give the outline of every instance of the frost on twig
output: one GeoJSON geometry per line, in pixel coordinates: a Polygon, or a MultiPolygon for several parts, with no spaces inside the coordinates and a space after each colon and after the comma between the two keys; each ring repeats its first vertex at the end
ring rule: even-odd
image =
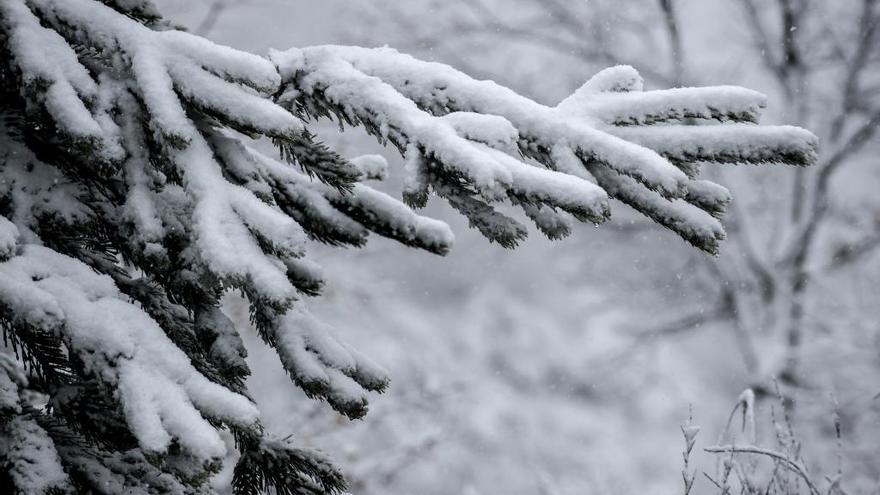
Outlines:
{"type": "MultiPolygon", "coordinates": [[[[777,448],[770,448],[759,445],[755,429],[756,424],[755,397],[751,390],[747,389],[739,396],[717,445],[705,447],[704,451],[716,456],[721,466],[716,480],[706,473],[706,477],[716,485],[721,493],[737,493],[736,483],[739,483],[739,492],[749,494],[778,493],[807,493],[813,495],[845,493],[841,487],[842,479],[842,467],[838,464],[836,476],[826,477],[827,485],[821,490],[816,477],[810,474],[801,455],[801,444],[795,437],[787,417],[783,423],[778,421],[775,412],[771,409],[771,423],[776,432],[777,448]],[[742,410],[742,426],[743,438],[738,437],[732,427],[734,416],[738,410],[742,410]],[[772,470],[758,470],[760,460],[769,461],[772,465],[772,470]]],[[[839,426],[835,417],[835,429],[839,426]]],[[[838,431],[838,444],[840,439],[838,431]]]]}
{"type": "Polygon", "coordinates": [[[811,495],[820,495],[822,494],[807,474],[806,469],[799,463],[782,453],[773,450],[750,445],[744,445],[740,446],[732,445],[722,445],[718,446],[711,446],[704,449],[706,452],[718,454],[752,454],[767,457],[782,463],[784,467],[790,470],[801,478],[808,487],[811,495]]]}

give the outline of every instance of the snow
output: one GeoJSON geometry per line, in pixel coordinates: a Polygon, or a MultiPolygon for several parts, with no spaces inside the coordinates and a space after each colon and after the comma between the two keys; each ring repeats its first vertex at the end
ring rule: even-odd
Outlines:
{"type": "Polygon", "coordinates": [[[563,113],[576,117],[592,117],[614,125],[630,125],[651,124],[670,120],[697,119],[712,119],[722,121],[757,122],[763,109],[766,105],[766,95],[741,87],[727,86],[676,88],[663,90],[623,92],[608,91],[600,94],[589,92],[581,93],[580,90],[559,104],[556,108],[563,113]]]}
{"type": "Polygon", "coordinates": [[[365,394],[367,390],[382,390],[388,385],[387,373],[379,367],[366,361],[363,356],[342,344],[333,337],[331,329],[300,308],[289,311],[276,322],[277,351],[282,363],[295,382],[309,394],[320,394],[337,410],[353,418],[360,417],[366,413],[367,401],[365,394]]]}
{"type": "Polygon", "coordinates": [[[61,25],[73,23],[94,43],[109,50],[119,50],[127,56],[140,93],[153,119],[152,126],[155,132],[175,143],[188,143],[196,134],[180,102],[177,91],[209,112],[217,112],[239,124],[270,135],[284,136],[297,135],[304,129],[301,121],[289,113],[248,91],[247,87],[265,94],[275,91],[279,81],[278,75],[269,61],[253,55],[217,45],[193,35],[178,31],[155,31],[120,16],[110,8],[89,0],[35,0],[32,5],[49,19],[61,25]],[[234,82],[221,79],[218,75],[234,82]]]}
{"type": "Polygon", "coordinates": [[[360,170],[363,180],[375,180],[380,181],[386,179],[388,174],[388,162],[382,155],[374,154],[366,154],[351,159],[351,163],[360,170]]]}
{"type": "Polygon", "coordinates": [[[509,153],[515,150],[519,136],[517,129],[508,121],[504,118],[496,115],[489,115],[471,112],[456,111],[441,116],[443,120],[450,123],[461,136],[468,139],[481,142],[489,146],[509,153]]]}
{"type": "Polygon", "coordinates": [[[346,208],[356,210],[367,217],[366,221],[373,225],[375,230],[385,236],[406,244],[416,246],[438,254],[446,254],[454,245],[454,236],[449,226],[444,222],[415,214],[410,208],[384,193],[359,184],[354,187],[351,197],[346,198],[347,202],[346,208]]]}
{"type": "Polygon", "coordinates": [[[84,452],[68,447],[62,449],[65,463],[73,467],[86,480],[106,493],[124,493],[128,495],[151,495],[157,493],[173,495],[185,495],[191,493],[191,489],[186,487],[171,474],[161,471],[147,460],[141,451],[134,449],[123,452],[101,452],[98,456],[88,451],[84,452]]]}
{"type": "Polygon", "coordinates": [[[418,207],[422,207],[426,206],[430,192],[430,182],[427,161],[419,149],[415,144],[408,144],[404,153],[404,164],[403,169],[404,181],[402,191],[403,196],[408,204],[418,207]]]}
{"type": "Polygon", "coordinates": [[[247,150],[256,167],[267,179],[282,185],[288,198],[306,207],[299,213],[314,216],[322,228],[338,229],[358,239],[366,233],[353,220],[380,234],[406,244],[418,247],[440,254],[448,252],[455,239],[448,225],[436,220],[418,215],[405,205],[390,196],[362,184],[356,184],[350,194],[344,194],[330,187],[310,180],[290,167],[253,150],[247,150]]]}
{"type": "Polygon", "coordinates": [[[697,436],[701,430],[701,427],[697,425],[686,425],[681,427],[686,443],[686,449],[689,453],[691,451],[695,443],[697,436]]]}
{"type": "MultiPolygon", "coordinates": [[[[40,214],[71,220],[78,229],[96,219],[106,226],[125,226],[135,253],[152,261],[184,263],[172,276],[204,282],[209,290],[242,289],[259,315],[261,337],[276,347],[286,371],[310,396],[325,399],[338,411],[356,419],[366,412],[368,394],[386,388],[389,374],[337,338],[335,330],[309,313],[301,297],[318,293],[325,285],[321,268],[305,256],[308,241],[361,247],[370,232],[445,256],[456,242],[448,224],[415,213],[410,207],[380,190],[357,183],[334,188],[254,150],[244,137],[310,138],[302,118],[334,113],[394,144],[404,155],[404,199],[412,206],[424,207],[431,191],[444,198],[488,238],[509,247],[526,237],[526,227],[489,204],[505,200],[518,207],[551,239],[571,233],[573,220],[600,223],[609,217],[609,197],[620,199],[704,250],[715,254],[725,234],[718,218],[732,198],[725,187],[697,178],[700,162],[811,164],[815,159],[816,138],[800,128],[754,126],[766,101],[761,93],[729,86],[643,91],[642,77],[629,65],[603,70],[556,107],[541,105],[491,81],[477,81],[442,64],[422,62],[392,50],[328,46],[273,52],[269,59],[234,50],[177,30],[151,30],[92,0],[11,0],[0,5],[12,36],[15,62],[60,130],[92,145],[107,163],[94,163],[101,173],[116,173],[125,201],[92,210],[94,188],[69,183],[69,175],[26,154],[12,158],[23,145],[2,142],[2,194],[9,199],[9,217],[0,217],[0,300],[21,321],[58,336],[89,372],[115,390],[130,428],[145,453],[165,453],[174,442],[197,460],[220,459],[227,449],[214,420],[260,431],[255,404],[204,377],[151,317],[92,267],[40,245],[40,214]],[[107,71],[94,78],[53,28],[110,54],[107,71]],[[177,252],[164,246],[171,239],[192,240],[177,252]],[[103,217],[119,214],[118,224],[103,217]]],[[[192,308],[197,328],[212,333],[209,354],[245,371],[247,351],[231,320],[210,300],[207,307],[192,308]]],[[[388,163],[381,155],[364,155],[343,162],[357,180],[382,180],[388,175],[388,163]]],[[[10,407],[21,383],[0,371],[0,406],[10,407]]],[[[42,456],[44,482],[59,483],[57,454],[42,456]]],[[[127,7],[154,13],[152,3],[118,0],[127,7]]],[[[94,462],[101,467],[126,463],[125,457],[94,462]]],[[[31,450],[48,452],[36,439],[31,450]]]]}
{"type": "Polygon", "coordinates": [[[595,74],[577,90],[557,105],[558,109],[565,112],[570,111],[576,111],[584,105],[590,103],[595,100],[596,93],[642,91],[644,84],[643,78],[634,67],[627,65],[618,65],[603,69],[595,74]]]}
{"type": "MultiPolygon", "coordinates": [[[[165,236],[166,232],[156,204],[158,200],[151,186],[151,179],[148,175],[148,167],[143,155],[136,153],[130,153],[123,166],[129,189],[127,197],[122,209],[123,215],[136,226],[135,232],[139,239],[146,244],[154,245],[159,252],[165,251],[160,242],[165,236]]],[[[122,141],[126,149],[143,149],[146,145],[146,137],[137,119],[144,115],[140,112],[134,112],[122,118],[122,141]]],[[[137,108],[130,96],[119,96],[126,99],[126,107],[132,110],[137,108]]]]}
{"type": "Polygon", "coordinates": [[[10,221],[4,217],[0,217],[0,260],[6,260],[15,254],[16,249],[20,235],[17,227],[10,221]]]}
{"type": "Polygon", "coordinates": [[[577,177],[527,165],[497,150],[487,149],[487,154],[495,157],[508,168],[513,179],[511,188],[513,193],[532,202],[543,203],[560,208],[585,221],[602,224],[610,215],[607,193],[597,185],[577,177]]]}
{"type": "MultiPolygon", "coordinates": [[[[411,107],[410,99],[422,109],[451,123],[458,135],[509,151],[514,139],[525,153],[536,155],[546,166],[574,175],[580,161],[589,169],[612,170],[617,174],[604,173],[600,185],[614,196],[713,253],[724,233],[719,223],[677,199],[682,198],[715,215],[722,213],[728,200],[721,190],[699,182],[689,191],[700,161],[747,163],[777,162],[805,165],[815,162],[817,139],[806,130],[785,126],[754,126],[767,99],[763,94],[740,87],[726,86],[643,91],[641,78],[632,67],[620,66],[603,70],[555,108],[545,107],[490,81],[476,81],[444,64],[422,62],[389,48],[374,49],[336,46],[321,46],[271,53],[292,96],[302,98],[302,94],[328,99],[355,120],[373,121],[401,148],[413,143],[428,156],[473,178],[494,177],[476,184],[488,199],[497,199],[497,193],[487,196],[484,188],[498,181],[508,190],[515,179],[499,175],[496,167],[470,165],[466,168],[456,167],[455,155],[443,149],[432,149],[419,135],[427,125],[439,126],[411,107]],[[656,125],[662,122],[678,122],[693,118],[704,125],[656,125]],[[387,101],[398,101],[399,105],[387,108],[387,101]],[[638,182],[623,181],[629,176],[638,182]]],[[[405,194],[413,198],[425,198],[412,149],[407,149],[405,194]]],[[[500,222],[512,228],[508,221],[487,212],[478,223],[500,222]]],[[[498,162],[503,155],[487,153],[498,162]]]]}
{"type": "Polygon", "coordinates": [[[221,309],[214,307],[199,313],[197,318],[196,325],[211,333],[214,339],[209,350],[209,354],[220,356],[223,362],[247,370],[247,365],[245,359],[247,355],[247,351],[237,330],[234,323],[225,315],[221,309]]]}
{"type": "Polygon", "coordinates": [[[641,187],[634,179],[619,174],[601,165],[597,164],[589,167],[590,172],[595,176],[598,182],[610,195],[635,208],[659,224],[673,231],[692,244],[712,254],[717,254],[720,241],[726,237],[723,227],[717,219],[700,209],[680,199],[669,201],[654,192],[641,187]]]}
{"type": "Polygon", "coordinates": [[[817,138],[811,133],[801,128],[790,126],[776,126],[770,127],[747,124],[727,124],[729,125],[707,126],[661,125],[637,127],[624,126],[611,128],[607,131],[627,140],[653,149],[667,158],[684,161],[752,163],[776,162],[803,165],[815,162],[816,156],[817,138]]]}
{"type": "Polygon", "coordinates": [[[340,107],[347,116],[355,121],[364,120],[372,122],[387,138],[405,145],[411,142],[418,146],[427,156],[432,156],[452,173],[463,175],[486,197],[495,198],[503,197],[505,187],[511,178],[504,168],[494,160],[477,150],[458,134],[451,123],[424,113],[410,100],[402,96],[383,80],[363,74],[345,60],[331,53],[309,50],[294,50],[286,52],[272,52],[271,57],[279,67],[282,77],[292,77],[300,71],[305,73],[297,79],[298,89],[307,95],[318,92],[331,103],[340,107]],[[302,61],[302,68],[295,61],[302,61]]]}
{"type": "Polygon", "coordinates": [[[299,252],[305,239],[300,228],[295,221],[257,199],[243,187],[232,185],[225,180],[208,144],[200,135],[195,135],[186,149],[174,152],[173,159],[184,175],[185,188],[195,201],[192,219],[195,230],[195,242],[201,255],[211,271],[229,279],[249,279],[260,295],[273,301],[286,302],[294,298],[294,288],[285,277],[283,263],[265,255],[254,237],[256,233],[287,252],[299,252]]]}
{"type": "Polygon", "coordinates": [[[341,65],[340,61],[347,61],[355,70],[380,79],[408,98],[436,113],[443,114],[453,111],[468,111],[504,117],[515,126],[523,137],[535,139],[550,146],[560,139],[564,139],[580,152],[600,160],[616,169],[668,194],[677,195],[682,192],[684,176],[679,170],[651,151],[616,138],[582,123],[560,119],[554,110],[534,102],[490,81],[477,81],[443,64],[420,61],[389,48],[370,49],[357,47],[323,46],[285,52],[274,52],[271,56],[278,66],[285,81],[298,71],[307,73],[298,80],[307,87],[313,78],[324,77],[313,73],[310,64],[341,65]]]}
{"type": "Polygon", "coordinates": [[[731,193],[725,187],[710,181],[702,180],[691,180],[688,184],[688,194],[686,198],[688,202],[717,217],[723,214],[732,199],[731,193]]]}
{"type": "Polygon", "coordinates": [[[86,370],[94,372],[99,379],[117,388],[127,421],[143,449],[161,453],[175,437],[195,456],[205,459],[224,455],[225,447],[216,430],[200,414],[246,427],[253,425],[258,419],[258,410],[249,400],[209,380],[195,370],[184,353],[167,338],[163,330],[140,309],[125,300],[108,276],[97,274],[81,262],[39,246],[25,244],[20,255],[0,264],[0,300],[28,324],[58,334],[82,361],[86,370]]]}
{"type": "MultiPolygon", "coordinates": [[[[770,161],[807,166],[816,160],[817,138],[807,131],[790,126],[754,126],[767,99],[763,94],[745,88],[726,86],[642,91],[642,79],[631,66],[613,67],[600,72],[555,108],[543,106],[493,82],[475,80],[445,65],[420,61],[389,48],[321,46],[270,53],[282,76],[288,106],[293,99],[317,106],[328,104],[337,108],[355,123],[366,122],[401,149],[406,155],[404,197],[416,206],[423,206],[432,186],[489,238],[513,244],[525,234],[517,223],[474,198],[464,198],[448,180],[444,185],[432,184],[433,174],[464,175],[485,200],[494,201],[505,191],[515,203],[531,195],[533,200],[574,213],[576,217],[598,223],[609,216],[602,189],[710,253],[716,253],[725,231],[714,217],[722,215],[730,199],[725,190],[706,181],[695,182],[700,162],[762,163],[770,161]],[[564,174],[543,173],[509,156],[519,151],[564,174]],[[571,175],[592,180],[591,171],[600,187],[577,183],[571,175]]],[[[526,211],[542,231],[564,232],[562,221],[531,206],[526,211]]]]}
{"type": "Polygon", "coordinates": [[[12,355],[4,353],[0,355],[0,414],[7,415],[10,413],[21,413],[20,394],[21,390],[27,386],[28,381],[24,371],[12,355]]]}
{"type": "Polygon", "coordinates": [[[0,183],[0,194],[11,199],[10,206],[11,213],[8,219],[14,223],[19,233],[14,235],[10,227],[4,227],[5,239],[10,240],[12,236],[17,236],[26,241],[33,241],[36,236],[32,231],[37,222],[36,217],[49,216],[72,223],[76,220],[86,220],[90,214],[78,199],[83,190],[68,180],[60,170],[53,166],[41,162],[21,143],[9,138],[6,128],[0,118],[0,169],[3,179],[0,183]]]}
{"type": "Polygon", "coordinates": [[[30,494],[47,495],[67,485],[68,478],[61,464],[59,456],[51,439],[46,432],[32,419],[18,415],[0,427],[0,455],[6,459],[4,467],[8,469],[7,474],[18,489],[30,494]]]}
{"type": "MultiPolygon", "coordinates": [[[[78,62],[76,53],[58,33],[40,25],[40,20],[21,2],[3,2],[0,6],[0,13],[9,33],[9,49],[22,74],[24,84],[42,91],[45,108],[55,121],[61,131],[78,140],[93,141],[108,143],[104,131],[85,103],[94,103],[98,96],[98,87],[85,68],[78,62]]],[[[110,160],[119,160],[119,147],[108,146],[106,158],[110,160]]]]}

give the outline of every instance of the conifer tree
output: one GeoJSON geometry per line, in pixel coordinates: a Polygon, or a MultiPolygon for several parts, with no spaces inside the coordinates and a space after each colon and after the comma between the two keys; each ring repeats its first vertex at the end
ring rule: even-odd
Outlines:
{"type": "Polygon", "coordinates": [[[366,414],[368,393],[384,391],[390,380],[380,368],[333,336],[333,330],[309,314],[304,299],[320,294],[325,281],[305,250],[312,243],[361,248],[371,232],[442,256],[452,248],[453,235],[445,223],[415,214],[433,195],[447,202],[488,240],[511,248],[526,237],[527,227],[495,206],[505,203],[516,207],[551,240],[569,235],[574,221],[599,224],[608,219],[610,198],[627,204],[705,252],[715,254],[725,233],[719,220],[731,198],[724,187],[698,178],[701,164],[734,163],[810,165],[815,159],[816,137],[801,128],[756,125],[766,98],[738,86],[644,91],[639,73],[626,65],[603,70],[555,108],[541,105],[491,81],[477,81],[443,64],[422,62],[388,48],[327,46],[277,51],[263,57],[216,45],[164,20],[150,0],[0,0],[0,321],[5,342],[0,351],[0,493],[203,493],[227,451],[226,436],[239,453],[233,476],[234,493],[324,494],[345,490],[344,477],[323,454],[265,435],[245,383],[249,372],[240,332],[220,308],[224,292],[236,290],[248,297],[253,328],[275,349],[295,385],[351,419],[366,414]],[[363,129],[404,156],[402,202],[364,183],[385,178],[388,163],[377,155],[346,158],[321,142],[309,125],[322,118],[363,129]],[[278,156],[258,152],[257,140],[272,141],[278,156]]]}

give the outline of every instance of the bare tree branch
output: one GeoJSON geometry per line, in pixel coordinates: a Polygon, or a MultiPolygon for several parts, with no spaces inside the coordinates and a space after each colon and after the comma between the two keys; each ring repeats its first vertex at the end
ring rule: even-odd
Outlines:
{"type": "Polygon", "coordinates": [[[878,16],[875,11],[877,0],[863,0],[862,10],[859,21],[859,30],[857,46],[848,67],[844,82],[843,95],[840,114],[832,122],[830,136],[830,141],[835,142],[840,136],[847,118],[858,104],[860,76],[867,65],[869,56],[874,48],[874,39],[878,24],[878,16]]]}
{"type": "Polygon", "coordinates": [[[669,39],[671,56],[674,71],[673,78],[677,86],[681,84],[686,78],[685,71],[685,61],[684,50],[680,35],[679,24],[674,4],[674,0],[659,0],[660,7],[664,18],[667,34],[669,39]]]}
{"type": "Polygon", "coordinates": [[[822,272],[831,272],[854,264],[864,259],[877,251],[880,246],[880,231],[875,231],[869,235],[836,251],[833,256],[831,262],[824,266],[822,272]]]}
{"type": "MultiPolygon", "coordinates": [[[[202,20],[193,31],[196,34],[200,36],[206,36],[209,32],[213,30],[222,15],[232,4],[234,0],[214,0],[212,4],[208,8],[208,10],[202,20]]],[[[239,0],[243,2],[247,0],[239,0]]]]}
{"type": "Polygon", "coordinates": [[[769,69],[780,79],[782,79],[782,72],[779,61],[777,61],[771,45],[769,36],[764,27],[760,19],[759,11],[753,0],[740,0],[747,15],[747,21],[755,39],[756,44],[765,66],[769,69]]]}
{"type": "Polygon", "coordinates": [[[801,234],[795,237],[788,250],[783,260],[796,266],[803,264],[810,249],[817,230],[828,208],[828,191],[831,179],[836,171],[846,163],[846,159],[864,147],[874,135],[880,125],[880,109],[878,109],[855,131],[845,143],[838,147],[836,151],[820,165],[813,193],[813,207],[810,215],[799,229],[801,234]]]}

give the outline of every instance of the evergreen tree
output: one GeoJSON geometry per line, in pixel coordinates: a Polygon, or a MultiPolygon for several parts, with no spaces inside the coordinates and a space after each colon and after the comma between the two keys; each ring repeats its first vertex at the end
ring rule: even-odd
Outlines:
{"type": "Polygon", "coordinates": [[[442,256],[452,248],[453,234],[444,223],[415,214],[433,194],[445,200],[489,240],[510,248],[526,237],[526,227],[494,206],[505,202],[518,208],[550,239],[568,236],[574,220],[598,224],[609,218],[609,197],[629,205],[705,252],[715,254],[725,233],[719,220],[731,198],[722,186],[697,178],[702,162],[811,164],[815,158],[816,138],[800,128],[756,126],[765,97],[737,86],[644,91],[637,71],[624,65],[602,71],[556,107],[543,106],[490,81],[478,81],[441,64],[422,62],[390,49],[325,46],[274,52],[266,58],[215,45],[164,20],[149,0],[0,0],[0,318],[5,342],[0,355],[0,490],[5,493],[197,493],[210,491],[207,479],[218,470],[230,437],[239,455],[232,480],[235,493],[321,494],[343,491],[345,479],[323,455],[265,435],[244,383],[249,372],[239,331],[221,311],[220,298],[231,289],[248,297],[252,322],[262,339],[275,349],[295,385],[351,419],[366,414],[368,392],[381,392],[389,383],[384,371],[334,337],[332,330],[309,314],[303,299],[319,294],[324,284],[319,267],[305,256],[309,242],[361,248],[371,232],[442,256]],[[363,128],[382,143],[390,143],[405,157],[403,203],[363,183],[384,178],[388,164],[375,154],[347,159],[320,142],[308,124],[323,118],[363,128]],[[256,151],[255,140],[270,139],[279,152],[277,158],[256,151]]]}

